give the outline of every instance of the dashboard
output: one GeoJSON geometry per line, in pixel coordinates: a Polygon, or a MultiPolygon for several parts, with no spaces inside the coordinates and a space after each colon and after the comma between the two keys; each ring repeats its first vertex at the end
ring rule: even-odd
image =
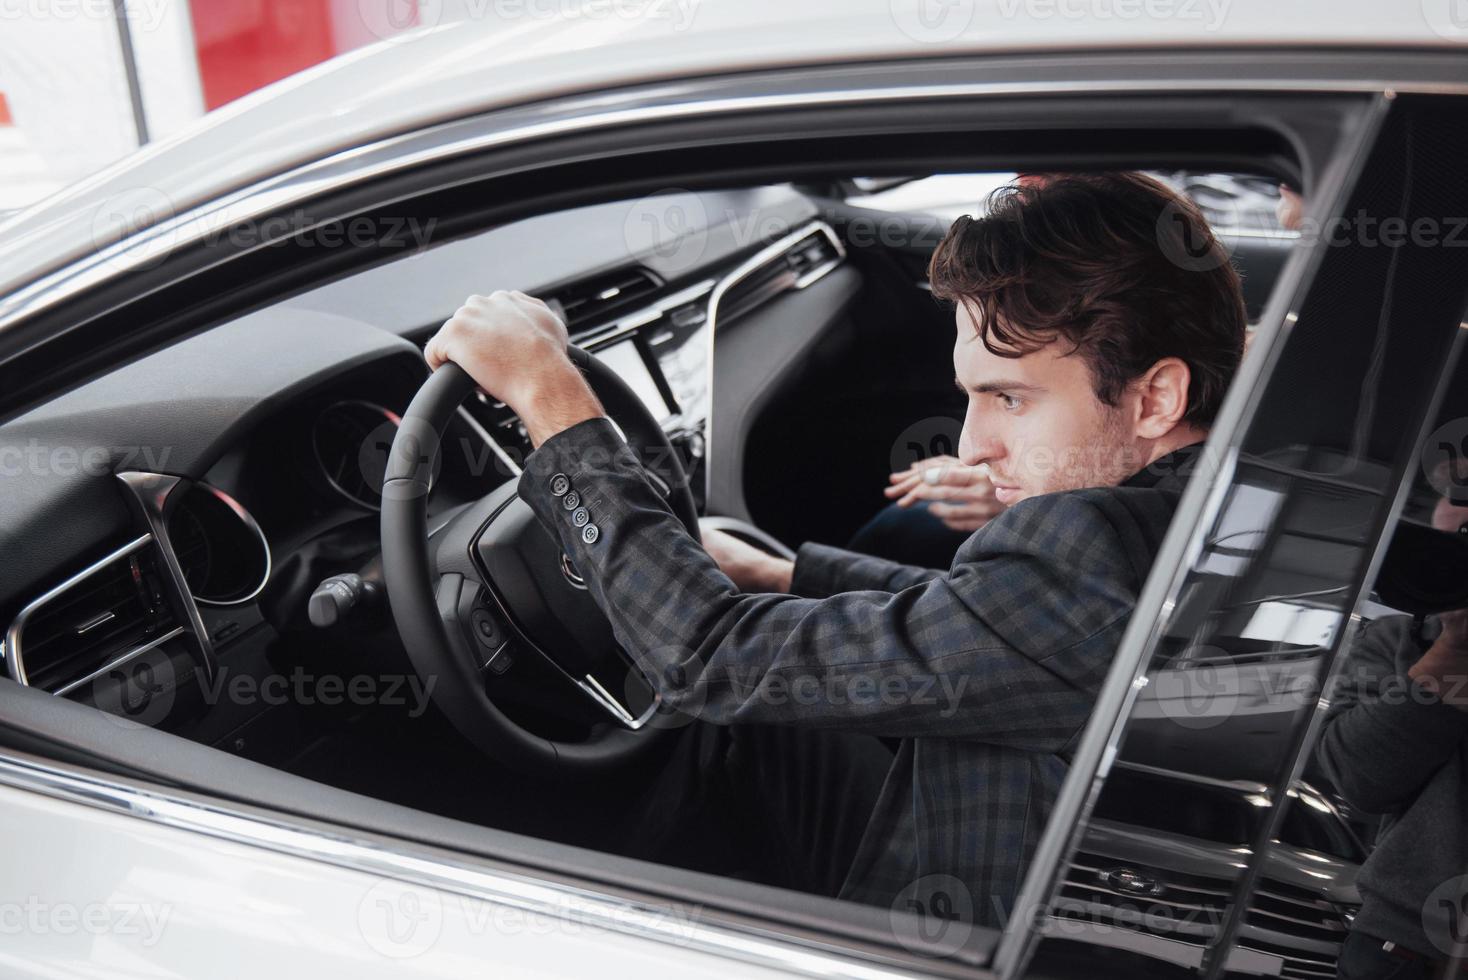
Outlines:
{"type": "MultiPolygon", "coordinates": [[[[251,636],[308,633],[306,598],[321,581],[344,572],[374,574],[382,477],[400,415],[427,375],[420,347],[468,293],[518,287],[547,299],[566,321],[574,342],[597,354],[639,395],[681,453],[701,507],[710,477],[714,333],[783,294],[804,290],[843,264],[844,247],[807,199],[786,187],[706,195],[696,263],[657,248],[629,249],[628,205],[599,205],[517,223],[382,265],[216,327],[119,368],[0,428],[0,456],[8,488],[0,504],[8,561],[0,566],[0,610],[6,672],[18,682],[111,708],[109,679],[128,666],[148,665],[181,693],[196,673],[207,683],[251,636]]],[[[521,423],[507,407],[481,393],[467,401],[445,435],[429,505],[430,523],[517,477],[531,447],[521,423]]]]}

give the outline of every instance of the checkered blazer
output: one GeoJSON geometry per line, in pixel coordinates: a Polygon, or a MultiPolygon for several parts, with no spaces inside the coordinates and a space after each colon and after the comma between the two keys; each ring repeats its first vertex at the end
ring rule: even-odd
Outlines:
{"type": "Polygon", "coordinates": [[[606,419],[583,422],[553,437],[528,458],[518,492],[560,540],[625,648],[654,682],[666,704],[716,724],[764,723],[865,732],[902,740],[841,896],[874,904],[925,907],[931,898],[971,907],[973,922],[997,926],[1004,923],[1066,772],[1068,753],[1080,735],[1191,468],[1193,448],[1165,457],[1121,486],[1048,494],[1017,503],[968,539],[947,572],[909,567],[820,545],[804,545],[796,560],[793,594],[742,594],[670,511],[627,446],[606,419]],[[577,526],[563,496],[574,490],[595,532],[577,526]],[[968,893],[954,897],[955,879],[968,893]]]}

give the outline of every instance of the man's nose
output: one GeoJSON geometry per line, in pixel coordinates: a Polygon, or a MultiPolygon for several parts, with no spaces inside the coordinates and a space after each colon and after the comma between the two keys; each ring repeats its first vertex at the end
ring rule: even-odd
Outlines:
{"type": "Polygon", "coordinates": [[[1002,443],[991,434],[983,432],[977,427],[966,422],[960,436],[958,448],[958,454],[961,461],[968,465],[974,466],[995,461],[1004,455],[1002,443]]]}

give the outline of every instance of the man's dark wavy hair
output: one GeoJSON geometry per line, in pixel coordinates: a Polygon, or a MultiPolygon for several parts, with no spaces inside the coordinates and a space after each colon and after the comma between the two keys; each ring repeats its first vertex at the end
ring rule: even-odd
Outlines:
{"type": "Polygon", "coordinates": [[[1198,207],[1153,178],[1131,172],[1061,175],[1003,188],[990,196],[988,213],[978,220],[966,215],[955,222],[932,256],[928,274],[935,297],[965,305],[979,327],[981,341],[996,355],[1017,358],[1061,339],[1088,363],[1098,400],[1115,407],[1126,387],[1164,357],[1180,357],[1191,370],[1186,421],[1205,429],[1212,423],[1244,350],[1246,314],[1238,275],[1198,207]]]}

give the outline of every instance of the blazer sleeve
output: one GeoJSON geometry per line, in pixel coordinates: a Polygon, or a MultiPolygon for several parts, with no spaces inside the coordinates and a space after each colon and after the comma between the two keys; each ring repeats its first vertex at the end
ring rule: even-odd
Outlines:
{"type": "Polygon", "coordinates": [[[903,737],[935,734],[1039,751],[1058,751],[1084,723],[1140,587],[1102,510],[1078,495],[1052,494],[1013,506],[970,541],[950,572],[894,591],[854,591],[813,599],[788,594],[742,594],[670,511],[630,449],[606,419],[594,419],[560,432],[527,459],[518,492],[561,543],[612,624],[617,639],[671,707],[717,724],[756,722],[838,728],[903,737]],[[571,491],[589,514],[589,524],[577,528],[564,496],[571,491]]]}

